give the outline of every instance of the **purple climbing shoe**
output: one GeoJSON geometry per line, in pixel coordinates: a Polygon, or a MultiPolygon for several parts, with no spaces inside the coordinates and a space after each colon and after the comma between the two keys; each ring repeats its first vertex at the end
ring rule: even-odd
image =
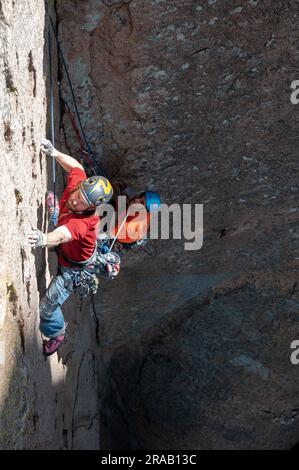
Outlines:
{"type": "Polygon", "coordinates": [[[48,211],[51,216],[54,214],[54,210],[58,215],[59,211],[59,204],[58,199],[55,195],[55,203],[54,200],[54,193],[51,191],[47,191],[46,196],[46,206],[48,211]]]}
{"type": "Polygon", "coordinates": [[[55,353],[61,345],[65,339],[65,334],[52,338],[48,340],[44,340],[43,343],[43,354],[47,356],[49,356],[55,353]]]}

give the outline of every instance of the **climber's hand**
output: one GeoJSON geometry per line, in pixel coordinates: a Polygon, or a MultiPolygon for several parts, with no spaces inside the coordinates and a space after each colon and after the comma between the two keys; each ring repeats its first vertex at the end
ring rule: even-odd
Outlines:
{"type": "Polygon", "coordinates": [[[58,152],[57,151],[54,147],[51,141],[43,138],[40,147],[41,151],[47,155],[48,156],[54,157],[57,156],[58,152]]]}
{"type": "Polygon", "coordinates": [[[43,247],[45,247],[47,241],[46,234],[39,230],[31,223],[31,230],[27,235],[27,240],[31,245],[32,248],[43,247]]]}

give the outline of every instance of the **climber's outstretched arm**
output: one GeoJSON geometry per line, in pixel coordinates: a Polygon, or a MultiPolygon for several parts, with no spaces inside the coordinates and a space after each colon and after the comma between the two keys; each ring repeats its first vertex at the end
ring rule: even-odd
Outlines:
{"type": "Polygon", "coordinates": [[[84,170],[83,166],[75,159],[72,157],[68,155],[62,153],[56,150],[55,149],[56,155],[55,153],[54,157],[59,164],[68,172],[69,172],[74,168],[79,168],[83,170],[84,170]]]}
{"type": "Polygon", "coordinates": [[[54,148],[53,144],[49,140],[45,139],[43,139],[40,147],[42,152],[46,154],[48,156],[55,158],[58,163],[68,172],[75,168],[79,168],[83,170],[84,170],[83,166],[75,159],[72,157],[61,152],[54,148]]]}
{"type": "Polygon", "coordinates": [[[61,226],[57,228],[52,232],[46,234],[39,230],[31,224],[31,231],[27,235],[27,239],[33,248],[40,247],[54,247],[60,245],[60,244],[69,242],[72,238],[71,234],[66,226],[61,226]]]}
{"type": "Polygon", "coordinates": [[[44,234],[46,235],[45,244],[44,246],[50,247],[54,247],[67,242],[71,241],[72,237],[67,227],[63,226],[60,226],[52,232],[50,233],[44,234]]]}

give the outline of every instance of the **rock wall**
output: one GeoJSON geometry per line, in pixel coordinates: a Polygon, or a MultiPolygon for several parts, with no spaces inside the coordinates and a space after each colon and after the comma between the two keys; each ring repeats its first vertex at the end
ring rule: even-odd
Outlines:
{"type": "Polygon", "coordinates": [[[0,132],[2,167],[0,179],[1,197],[0,271],[1,275],[0,292],[0,449],[45,448],[59,447],[60,423],[55,423],[57,418],[55,396],[63,381],[64,371],[55,360],[45,363],[41,351],[41,340],[38,330],[38,308],[39,296],[49,278],[45,252],[39,251],[35,256],[25,241],[26,232],[30,229],[30,221],[45,229],[44,208],[44,197],[47,184],[47,170],[46,163],[39,153],[39,143],[46,131],[47,113],[46,72],[44,58],[45,36],[45,16],[44,1],[17,2],[9,0],[1,0],[0,5],[1,66],[0,93],[1,132],[0,132]]]}
{"type": "MultiPolygon", "coordinates": [[[[78,99],[83,125],[103,169],[113,181],[124,180],[137,189],[158,189],[166,203],[204,203],[204,244],[200,251],[184,251],[184,240],[155,241],[152,257],[142,251],[127,254],[119,279],[113,283],[103,280],[98,295],[81,303],[74,297],[63,308],[69,325],[67,342],[56,356],[43,360],[38,325],[38,302],[55,270],[55,254],[40,250],[33,253],[23,239],[31,221],[45,230],[49,229],[44,211],[44,194],[51,185],[52,171],[38,151],[40,139],[49,132],[47,35],[49,26],[43,0],[0,0],[1,69],[0,83],[1,145],[4,164],[0,178],[2,230],[0,236],[0,448],[89,449],[193,449],[289,448],[299,440],[298,369],[290,363],[290,342],[298,337],[298,257],[296,249],[298,221],[296,164],[298,116],[296,107],[290,104],[290,82],[296,78],[298,5],[296,1],[242,0],[237,2],[160,0],[71,0],[46,3],[55,22],[57,17],[61,42],[78,99]]],[[[58,145],[76,155],[74,133],[65,115],[58,145]]],[[[64,97],[71,104],[66,78],[58,69],[64,97]]],[[[58,192],[63,190],[64,174],[58,170],[58,192]]],[[[55,107],[58,111],[57,90],[55,86],[55,107]]]]}
{"type": "MultiPolygon", "coordinates": [[[[290,362],[290,342],[298,336],[298,256],[295,248],[298,240],[296,196],[298,190],[296,172],[298,115],[296,107],[290,104],[290,82],[296,78],[298,5],[296,1],[242,0],[235,2],[176,0],[93,0],[85,1],[58,2],[60,34],[78,98],[86,131],[102,165],[112,179],[123,179],[138,189],[148,188],[160,190],[165,203],[204,203],[204,243],[201,251],[185,252],[181,240],[155,242],[155,255],[151,257],[143,253],[129,254],[124,261],[121,277],[112,285],[103,282],[101,292],[95,299],[98,345],[102,362],[100,378],[101,408],[101,447],[113,448],[199,449],[206,448],[290,448],[299,438],[298,370],[290,362]]],[[[67,135],[72,143],[72,131],[65,120],[67,135]]],[[[66,82],[63,93],[68,96],[66,82]]]]}
{"type": "MultiPolygon", "coordinates": [[[[42,353],[42,343],[39,331],[38,309],[39,301],[56,270],[54,254],[42,249],[32,250],[25,239],[32,223],[45,231],[49,229],[44,205],[45,193],[52,185],[52,162],[47,163],[39,150],[40,141],[46,134],[50,136],[48,105],[49,98],[48,17],[45,6],[55,19],[55,14],[52,0],[46,6],[43,0],[28,0],[24,1],[0,0],[1,71],[0,82],[1,143],[2,169],[0,177],[0,206],[2,227],[0,234],[0,423],[0,449],[42,449],[99,448],[98,423],[94,417],[98,414],[96,368],[94,356],[90,351],[91,343],[88,322],[80,328],[80,341],[83,351],[77,346],[75,351],[71,348],[76,329],[76,317],[72,316],[75,332],[70,327],[70,337],[60,355],[45,359],[42,353]],[[87,366],[92,374],[86,372],[87,366]]],[[[56,84],[56,48],[52,42],[53,64],[56,84]]],[[[68,303],[80,315],[80,304],[74,300],[68,303]]],[[[61,171],[58,175],[58,189],[62,190],[62,176],[61,171]]],[[[58,110],[56,86],[55,91],[55,110],[58,110]]]]}

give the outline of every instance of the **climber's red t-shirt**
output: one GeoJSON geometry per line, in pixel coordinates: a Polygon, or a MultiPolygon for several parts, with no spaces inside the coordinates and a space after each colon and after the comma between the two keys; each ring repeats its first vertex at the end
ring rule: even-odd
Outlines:
{"type": "MultiPolygon", "coordinates": [[[[72,240],[66,243],[59,245],[59,251],[62,250],[67,257],[75,261],[82,261],[90,258],[94,251],[96,242],[96,226],[100,220],[99,216],[93,214],[89,216],[85,214],[81,214],[70,211],[66,206],[66,203],[70,195],[79,183],[88,178],[85,172],[79,168],[74,168],[68,175],[68,180],[67,185],[60,200],[59,207],[60,211],[59,215],[58,226],[66,226],[72,235],[72,240]]],[[[63,266],[68,267],[71,265],[58,252],[58,262],[63,266]]]]}

